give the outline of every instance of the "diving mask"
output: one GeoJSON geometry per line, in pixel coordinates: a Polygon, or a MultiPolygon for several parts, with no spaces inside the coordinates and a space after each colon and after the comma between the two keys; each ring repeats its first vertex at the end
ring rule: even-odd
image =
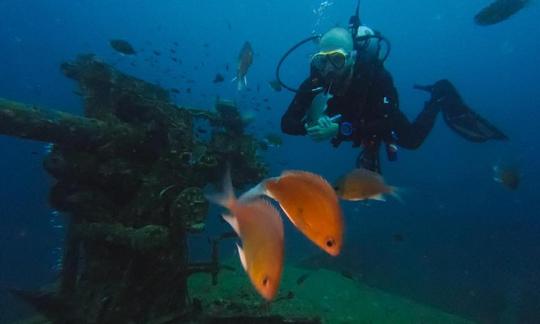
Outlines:
{"type": "Polygon", "coordinates": [[[346,52],[342,49],[336,49],[338,50],[325,51],[321,51],[313,55],[311,59],[311,66],[319,71],[322,71],[326,69],[329,62],[335,70],[339,70],[346,66],[347,60],[350,56],[350,54],[346,52]]]}

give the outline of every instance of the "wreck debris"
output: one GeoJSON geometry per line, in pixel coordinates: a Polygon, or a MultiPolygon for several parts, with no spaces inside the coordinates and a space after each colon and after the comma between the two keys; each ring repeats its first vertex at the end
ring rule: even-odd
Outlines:
{"type": "Polygon", "coordinates": [[[53,322],[102,323],[145,323],[170,318],[192,319],[201,316],[199,307],[187,299],[187,276],[194,271],[209,271],[215,276],[222,267],[218,265],[217,243],[213,244],[214,257],[208,264],[189,264],[186,239],[189,233],[203,231],[208,207],[201,188],[209,184],[221,184],[224,164],[231,163],[236,186],[244,186],[258,182],[266,175],[266,166],[256,157],[257,143],[253,137],[244,133],[245,124],[233,102],[218,100],[215,111],[176,106],[170,102],[167,91],[157,86],[121,73],[92,55],[81,55],[75,61],[62,64],[61,68],[64,74],[78,83],[84,106],[84,117],[55,110],[45,110],[0,98],[0,134],[53,143],[52,150],[44,159],[44,168],[56,180],[50,191],[49,200],[52,207],[66,214],[69,220],[61,277],[58,286],[52,291],[30,292],[14,289],[13,293],[31,304],[53,322]],[[201,118],[210,121],[209,142],[201,142],[196,139],[193,128],[194,120],[201,118]],[[185,151],[191,156],[186,164],[185,151]]]}

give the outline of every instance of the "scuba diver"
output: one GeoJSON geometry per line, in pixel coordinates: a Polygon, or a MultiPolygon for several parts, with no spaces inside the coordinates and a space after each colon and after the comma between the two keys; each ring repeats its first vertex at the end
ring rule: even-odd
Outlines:
{"type": "Polygon", "coordinates": [[[431,97],[414,121],[410,122],[399,109],[399,99],[392,77],[383,65],[390,52],[390,44],[380,33],[360,24],[359,3],[355,14],[350,18],[349,29],[334,27],[322,36],[314,36],[302,41],[289,50],[281,59],[276,70],[277,81],[285,88],[297,93],[281,119],[281,128],[284,133],[292,135],[308,135],[315,141],[330,140],[336,148],[342,141],[351,141],[354,147],[362,146],[362,150],[357,159],[357,166],[381,173],[379,154],[380,148],[384,143],[389,161],[396,161],[398,148],[417,149],[423,142],[433,128],[438,113],[442,110],[444,119],[451,129],[468,140],[476,142],[483,142],[490,139],[508,139],[505,135],[484,119],[475,113],[463,103],[456,89],[448,80],[441,80],[430,86],[415,86],[415,88],[429,92],[431,97]],[[311,40],[318,40],[319,50],[311,58],[309,77],[296,89],[289,87],[282,82],[279,75],[281,64],[292,51],[311,40]],[[386,43],[386,53],[381,57],[381,43],[386,43]]]}

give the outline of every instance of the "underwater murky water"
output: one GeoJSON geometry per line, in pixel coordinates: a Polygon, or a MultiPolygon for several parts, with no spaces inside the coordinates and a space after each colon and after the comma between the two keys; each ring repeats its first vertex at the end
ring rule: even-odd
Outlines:
{"type": "Polygon", "coordinates": [[[94,323],[203,321],[289,317],[307,322],[370,323],[424,322],[533,323],[540,322],[540,240],[536,186],[538,180],[536,131],[540,92],[535,69],[540,63],[538,7],[527,1],[481,1],[448,3],[441,1],[362,1],[359,12],[363,35],[352,51],[340,40],[316,37],[336,26],[348,28],[357,5],[356,1],[272,1],[180,2],[66,1],[1,1],[0,37],[4,40],[0,57],[0,142],[2,179],[0,191],[0,323],[34,317],[35,323],[46,322],[39,314],[51,320],[94,323]],[[269,177],[278,177],[284,170],[304,170],[323,177],[329,184],[304,180],[288,185],[263,188],[283,225],[283,242],[263,233],[272,225],[255,220],[225,222],[220,215],[225,212],[205,199],[219,190],[229,165],[237,196],[269,177]],[[324,116],[305,125],[305,112],[317,94],[326,94],[324,116]],[[340,212],[326,210],[323,203],[337,199],[325,189],[337,188],[340,212]],[[357,165],[381,172],[383,178],[350,173],[357,165]],[[247,270],[242,269],[236,243],[241,243],[247,270]],[[283,270],[281,279],[266,275],[267,268],[283,270]],[[256,252],[272,251],[272,263],[256,252]],[[266,285],[280,288],[266,295],[266,285]],[[307,77],[298,95],[286,88],[297,89],[307,77]],[[278,72],[275,68],[290,48],[278,72]]]}

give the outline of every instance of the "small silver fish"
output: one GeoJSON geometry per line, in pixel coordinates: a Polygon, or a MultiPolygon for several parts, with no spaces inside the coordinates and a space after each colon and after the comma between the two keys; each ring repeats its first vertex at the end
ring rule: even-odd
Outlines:
{"type": "Polygon", "coordinates": [[[313,99],[310,107],[306,113],[304,117],[304,122],[310,127],[316,125],[318,122],[319,118],[323,116],[326,110],[328,105],[328,101],[334,96],[327,91],[323,91],[316,95],[313,99]]]}

